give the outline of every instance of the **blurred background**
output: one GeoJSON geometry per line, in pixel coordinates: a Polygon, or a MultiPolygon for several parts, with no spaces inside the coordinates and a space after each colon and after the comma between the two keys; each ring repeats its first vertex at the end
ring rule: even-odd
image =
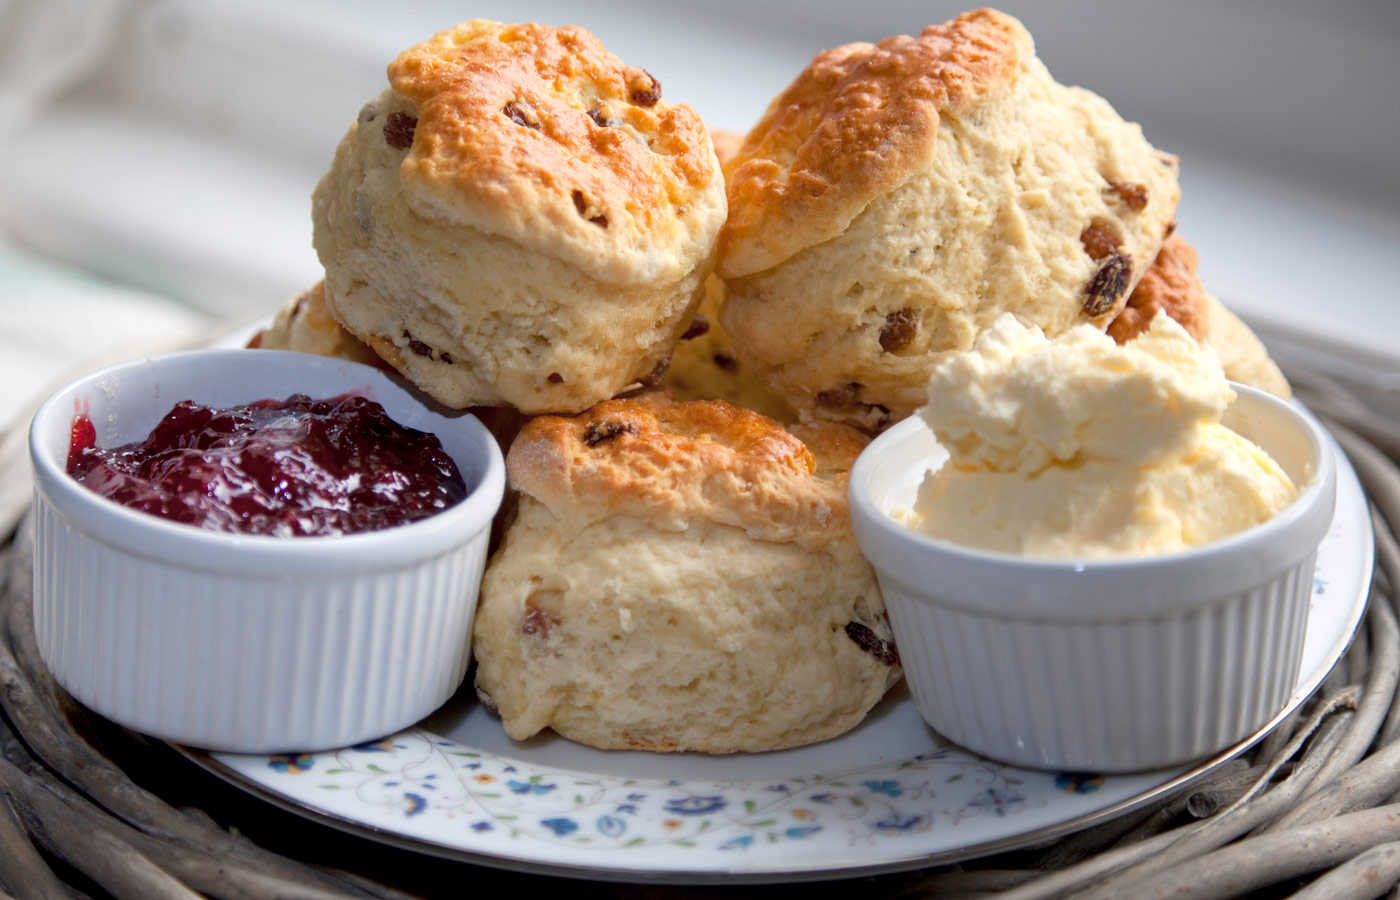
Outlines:
{"type": "MultiPolygon", "coordinates": [[[[713,127],[744,131],[815,52],[844,42],[917,32],[964,9],[943,1],[867,0],[846,4],[720,0],[678,5],[626,0],[604,3],[305,0],[0,0],[0,386],[0,397],[20,396],[83,356],[129,341],[187,332],[212,318],[250,320],[267,314],[321,276],[310,243],[309,196],[349,121],[385,85],[384,66],[400,50],[466,17],[585,25],[626,62],[648,68],[664,85],[666,99],[693,104],[713,127]]],[[[1323,353],[1350,373],[1400,385],[1400,292],[1394,272],[1400,253],[1400,4],[1392,0],[1233,0],[1118,0],[1007,0],[1002,7],[1025,21],[1053,75],[1105,95],[1125,117],[1141,122],[1150,141],[1182,156],[1181,233],[1199,249],[1206,284],[1260,331],[1276,352],[1323,353]]]]}

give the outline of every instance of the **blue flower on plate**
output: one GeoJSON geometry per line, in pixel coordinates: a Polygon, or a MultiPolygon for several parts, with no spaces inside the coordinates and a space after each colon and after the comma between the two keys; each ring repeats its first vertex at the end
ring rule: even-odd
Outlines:
{"type": "Polygon", "coordinates": [[[1104,782],[1104,776],[1090,773],[1062,773],[1056,776],[1054,784],[1056,788],[1070,794],[1082,794],[1091,793],[1098,790],[1104,782]]]}
{"type": "Polygon", "coordinates": [[[890,832],[908,832],[916,830],[926,830],[931,824],[931,817],[927,815],[918,815],[902,816],[896,813],[889,816],[873,824],[875,830],[890,832]]]}
{"type": "Polygon", "coordinates": [[[1024,797],[1015,791],[992,788],[988,788],[985,792],[977,795],[967,802],[967,806],[989,814],[1004,816],[1010,811],[1014,811],[1025,803],[1024,797]]]}
{"type": "Polygon", "coordinates": [[[478,832],[487,832],[493,830],[494,826],[491,822],[485,820],[476,822],[471,825],[472,830],[478,832]]]}
{"type": "Polygon", "coordinates": [[[723,850],[744,849],[748,847],[753,843],[754,839],[753,835],[746,834],[737,836],[719,845],[718,849],[723,850]]]}
{"type": "Polygon", "coordinates": [[[788,839],[798,839],[805,838],[812,834],[822,830],[822,826],[818,825],[806,825],[804,826],[795,826],[787,828],[783,833],[788,839]]]}
{"type": "Polygon", "coordinates": [[[566,836],[578,830],[578,824],[571,819],[562,817],[557,817],[548,819],[542,820],[540,824],[551,831],[557,836],[562,837],[566,836]]]}
{"type": "Polygon", "coordinates": [[[516,794],[529,795],[544,795],[554,790],[558,785],[541,783],[537,775],[526,782],[511,779],[507,781],[507,787],[516,794]]]}
{"type": "Polygon", "coordinates": [[[889,780],[868,780],[861,783],[873,793],[886,795],[892,797],[897,797],[901,796],[903,792],[897,781],[889,780]]]}
{"type": "Polygon", "coordinates": [[[627,822],[623,819],[617,816],[611,815],[603,815],[598,818],[596,825],[599,832],[605,836],[610,837],[619,837],[627,830],[627,822]]]}
{"type": "Polygon", "coordinates": [[[427,804],[426,800],[420,795],[406,792],[404,795],[404,807],[405,817],[411,817],[420,813],[426,808],[427,804]]]}
{"type": "Polygon", "coordinates": [[[306,753],[275,754],[269,757],[269,767],[278,772],[288,774],[299,774],[309,770],[314,767],[315,761],[314,755],[306,753]]]}
{"type": "Polygon", "coordinates": [[[688,797],[672,799],[667,801],[664,808],[668,812],[684,815],[700,815],[716,811],[728,805],[728,800],[719,795],[693,795],[688,797]]]}

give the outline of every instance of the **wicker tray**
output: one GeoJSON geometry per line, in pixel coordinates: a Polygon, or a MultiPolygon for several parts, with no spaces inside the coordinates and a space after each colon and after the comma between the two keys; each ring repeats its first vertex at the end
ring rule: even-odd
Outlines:
{"type": "Polygon", "coordinates": [[[28,545],[20,524],[29,490],[22,434],[11,434],[0,449],[0,707],[0,899],[97,897],[356,898],[444,897],[498,890],[566,890],[571,896],[836,896],[995,896],[1032,900],[1066,897],[1230,897],[1254,892],[1305,897],[1380,897],[1400,883],[1400,636],[1393,587],[1400,578],[1400,555],[1391,524],[1400,525],[1400,425],[1370,406],[1394,403],[1298,366],[1288,372],[1304,402],[1325,418],[1351,459],[1373,504],[1378,567],[1366,621],[1345,658],[1310,702],[1253,750],[1198,781],[1109,822],[1038,847],[919,872],[788,887],[654,887],[585,882],[508,873],[401,851],[308,823],[225,786],[165,746],[119,728],[80,708],[48,677],[32,641],[28,545]]]}

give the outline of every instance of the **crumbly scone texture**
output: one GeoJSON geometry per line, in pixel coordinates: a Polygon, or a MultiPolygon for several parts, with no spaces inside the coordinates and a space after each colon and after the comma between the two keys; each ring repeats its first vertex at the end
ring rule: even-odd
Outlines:
{"type": "Polygon", "coordinates": [[[1252,330],[1212,294],[1207,291],[1198,271],[1199,257],[1196,250],[1179,235],[1174,234],[1166,241],[1121,313],[1108,327],[1108,333],[1120,344],[1132,339],[1147,329],[1157,312],[1165,312],[1199,341],[1211,345],[1217,352],[1228,379],[1258,388],[1285,399],[1291,396],[1291,389],[1285,377],[1252,330]]]}
{"type": "Polygon", "coordinates": [[[702,293],[726,210],[722,179],[711,140],[694,110],[662,101],[660,85],[643,70],[626,66],[583,29],[476,21],[464,23],[404,52],[389,67],[390,87],[361,111],[313,194],[314,245],[326,270],[326,298],[338,321],[423,389],[450,407],[510,404],[527,413],[577,412],[660,370],[702,293]]]}
{"type": "Polygon", "coordinates": [[[549,727],[575,741],[603,748],[724,753],[781,749],[833,737],[856,725],[899,676],[897,656],[874,574],[855,544],[844,493],[847,474],[866,438],[833,422],[804,426],[806,444],[766,417],[719,402],[675,403],[656,391],[609,402],[576,418],[540,417],[528,423],[508,455],[507,468],[520,496],[519,512],[487,569],[473,635],[477,691],[502,717],[507,733],[520,740],[549,727]]]}
{"type": "Polygon", "coordinates": [[[331,313],[325,301],[323,281],[316,285],[294,298],[279,311],[270,325],[255,335],[249,346],[257,348],[287,350],[343,359],[386,368],[386,363],[369,347],[343,328],[331,313]]]}
{"type": "Polygon", "coordinates": [[[1057,84],[1034,54],[1030,37],[1014,18],[983,9],[909,37],[842,47],[819,56],[773,104],[730,165],[730,219],[721,238],[720,270],[730,290],[723,318],[742,363],[750,364],[803,417],[833,418],[876,429],[906,416],[921,404],[932,357],[945,350],[964,349],[1001,314],[1008,311],[1054,335],[1085,321],[1104,327],[1114,318],[1159,250],[1178,203],[1177,158],[1153,149],[1137,125],[1123,121],[1104,100],[1087,91],[1057,84]]]}

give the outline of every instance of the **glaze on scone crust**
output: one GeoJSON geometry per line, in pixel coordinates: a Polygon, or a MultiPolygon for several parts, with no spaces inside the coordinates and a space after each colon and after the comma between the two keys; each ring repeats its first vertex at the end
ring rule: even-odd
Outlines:
{"type": "MultiPolygon", "coordinates": [[[[643,516],[657,529],[683,531],[696,519],[707,519],[744,529],[758,540],[797,541],[818,548],[849,527],[842,474],[833,479],[817,478],[818,461],[809,446],[769,418],[721,401],[674,402],[657,391],[603,403],[576,417],[544,416],[529,421],[512,447],[506,462],[513,487],[545,503],[562,521],[580,522],[622,513],[643,516]]],[[[849,456],[827,454],[823,471],[847,472],[865,441],[851,436],[847,443],[833,445],[849,456]]],[[[832,422],[817,427],[850,431],[832,422]]]]}
{"type": "Polygon", "coordinates": [[[702,224],[717,206],[714,187],[715,159],[704,123],[690,107],[662,102],[660,84],[643,69],[626,66],[584,28],[517,25],[473,19],[405,51],[387,67],[391,89],[415,108],[417,120],[412,147],[400,166],[406,201],[421,213],[507,237],[538,252],[559,256],[599,280],[622,285],[679,277],[709,252],[702,224]]]}
{"type": "Polygon", "coordinates": [[[389,68],[391,86],[363,108],[313,195],[314,246],[326,271],[326,301],[340,323],[422,389],[449,407],[511,405],[528,414],[580,411],[634,383],[657,378],[702,294],[726,210],[722,178],[712,144],[695,111],[660,99],[660,86],[640,69],[627,67],[583,29],[473,21],[404,52],[389,68]]]}
{"type": "Polygon", "coordinates": [[[918,37],[850,45],[820,55],[773,105],[731,163],[730,219],[722,235],[719,268],[729,288],[723,319],[740,358],[804,418],[833,418],[871,429],[883,428],[921,406],[931,360],[945,350],[965,349],[1004,311],[1055,335],[1085,321],[1103,327],[1116,316],[1160,247],[1179,200],[1176,158],[1153,149],[1136,125],[1124,121],[1097,95],[1056,83],[1034,54],[1030,35],[1010,16],[982,9],[926,30],[918,37]]]}
{"type": "Polygon", "coordinates": [[[520,497],[518,513],[485,575],[472,638],[478,694],[501,715],[508,735],[523,740],[549,726],[567,738],[601,748],[724,753],[780,749],[833,737],[858,724],[899,675],[897,654],[873,572],[855,544],[845,498],[847,472],[867,440],[851,428],[818,422],[801,431],[809,446],[763,416],[719,402],[676,403],[653,392],[605,403],[577,418],[541,417],[528,423],[508,455],[507,469],[520,497]]]}
{"type": "Polygon", "coordinates": [[[870,202],[927,168],[936,151],[935,137],[941,115],[963,116],[988,93],[1013,79],[1021,59],[1033,53],[1029,36],[1014,18],[991,10],[978,10],[925,30],[918,39],[901,34],[874,44],[850,43],[819,54],[790,86],[773,101],[728,168],[731,213],[722,235],[720,274],[727,279],[771,268],[799,251],[839,235],[870,202]]]}

